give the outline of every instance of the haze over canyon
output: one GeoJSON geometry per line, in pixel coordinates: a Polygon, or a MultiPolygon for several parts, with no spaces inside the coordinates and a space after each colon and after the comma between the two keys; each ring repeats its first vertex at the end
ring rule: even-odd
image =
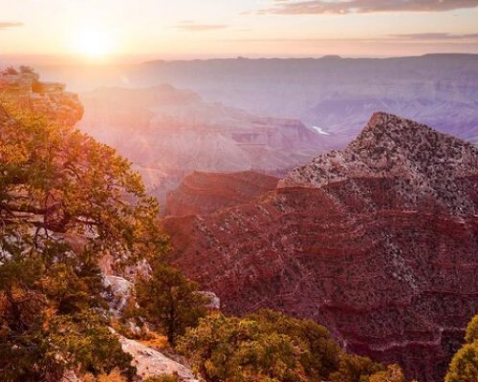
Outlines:
{"type": "Polygon", "coordinates": [[[478,308],[475,276],[478,229],[477,221],[478,115],[478,57],[473,55],[431,55],[388,59],[347,59],[329,56],[320,59],[262,60],[239,59],[173,62],[152,62],[120,69],[86,69],[77,73],[69,68],[44,68],[47,78],[65,78],[79,93],[86,112],[78,127],[130,158],[143,176],[150,193],[161,199],[164,217],[161,225],[171,237],[170,261],[206,289],[215,292],[221,300],[223,312],[243,315],[259,308],[272,308],[305,318],[311,318],[329,328],[345,349],[385,362],[398,362],[410,377],[429,382],[441,380],[461,340],[465,326],[478,308]]]}
{"type": "Polygon", "coordinates": [[[55,66],[40,68],[45,78],[67,83],[71,89],[78,91],[85,106],[85,116],[81,122],[81,128],[103,142],[111,145],[133,161],[142,173],[147,184],[163,202],[165,191],[175,187],[184,175],[193,170],[213,172],[255,170],[273,175],[283,175],[286,171],[306,162],[318,153],[343,148],[358,134],[374,112],[384,111],[425,123],[442,132],[451,134],[471,142],[478,142],[478,55],[444,54],[387,59],[348,59],[332,56],[315,59],[282,59],[259,60],[244,59],[189,61],[159,61],[130,66],[84,67],[55,66]]]}

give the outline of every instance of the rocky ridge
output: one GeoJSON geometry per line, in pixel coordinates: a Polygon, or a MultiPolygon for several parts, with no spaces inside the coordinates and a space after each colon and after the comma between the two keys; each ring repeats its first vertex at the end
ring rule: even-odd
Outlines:
{"type": "Polygon", "coordinates": [[[232,173],[209,173],[196,171],[186,176],[177,188],[167,194],[166,203],[166,207],[167,213],[173,216],[196,215],[210,214],[225,208],[230,207],[249,202],[265,193],[275,189],[279,179],[268,175],[250,171],[246,172],[232,173]]]}
{"type": "Polygon", "coordinates": [[[468,194],[461,192],[459,184],[476,175],[478,164],[478,147],[448,135],[439,133],[424,125],[384,113],[375,113],[367,126],[358,137],[342,151],[334,151],[318,156],[309,163],[290,172],[280,183],[279,187],[312,187],[319,188],[343,181],[357,179],[356,187],[360,187],[360,179],[368,178],[387,179],[396,183],[396,190],[406,203],[401,207],[409,209],[416,208],[426,198],[430,198],[439,203],[441,207],[450,209],[452,213],[463,215],[476,215],[475,205],[468,194]]]}
{"type": "Polygon", "coordinates": [[[325,325],[348,350],[371,356],[376,360],[400,363],[410,376],[425,382],[441,381],[451,355],[461,341],[466,324],[478,309],[478,287],[475,276],[478,266],[478,150],[471,145],[449,136],[438,133],[425,126],[384,113],[374,115],[362,134],[343,151],[319,156],[309,164],[288,174],[276,190],[248,203],[209,214],[165,219],[162,223],[170,235],[174,249],[170,259],[204,288],[217,293],[226,312],[240,314],[266,307],[313,319],[325,325]]]}

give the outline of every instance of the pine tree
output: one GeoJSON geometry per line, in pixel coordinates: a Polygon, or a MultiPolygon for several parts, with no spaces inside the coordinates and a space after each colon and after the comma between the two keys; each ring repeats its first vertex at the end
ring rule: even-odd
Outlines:
{"type": "Polygon", "coordinates": [[[147,197],[139,176],[131,170],[130,163],[119,156],[110,148],[81,133],[65,122],[63,113],[70,105],[58,105],[59,111],[40,110],[27,99],[23,99],[2,95],[0,107],[0,382],[58,381],[67,368],[95,374],[108,373],[117,366],[125,376],[131,378],[134,372],[130,365],[131,357],[122,352],[119,341],[108,331],[101,271],[98,266],[100,258],[107,254],[115,254],[118,269],[144,258],[158,258],[167,249],[167,241],[157,228],[158,204],[154,199],[147,197]]]}
{"type": "Polygon", "coordinates": [[[164,330],[171,344],[175,345],[177,336],[184,334],[187,328],[196,326],[199,319],[205,315],[207,311],[205,306],[209,301],[197,291],[197,286],[194,282],[187,280],[181,272],[169,266],[157,262],[153,270],[152,277],[139,279],[136,285],[136,292],[137,300],[148,320],[160,327],[164,330]]]}

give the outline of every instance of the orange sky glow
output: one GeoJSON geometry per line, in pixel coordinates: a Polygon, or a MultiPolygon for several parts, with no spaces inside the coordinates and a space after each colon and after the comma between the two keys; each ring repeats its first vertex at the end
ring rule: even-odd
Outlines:
{"type": "Polygon", "coordinates": [[[0,0],[0,60],[58,63],[65,62],[91,63],[144,61],[150,59],[182,59],[243,56],[252,57],[316,57],[330,54],[348,56],[397,56],[444,52],[478,53],[478,0],[380,0],[306,0],[232,0],[220,2],[215,1],[179,0],[174,1],[146,0],[135,2],[128,0],[27,0],[0,0]]]}

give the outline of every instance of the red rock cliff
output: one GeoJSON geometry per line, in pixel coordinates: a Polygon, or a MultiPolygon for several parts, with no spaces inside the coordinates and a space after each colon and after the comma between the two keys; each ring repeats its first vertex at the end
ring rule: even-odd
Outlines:
{"type": "Polygon", "coordinates": [[[274,190],[277,186],[279,179],[268,175],[250,171],[235,173],[209,173],[196,171],[186,176],[178,187],[167,195],[166,207],[168,214],[175,216],[209,214],[225,208],[234,206],[249,202],[267,192],[274,190]]]}
{"type": "Polygon", "coordinates": [[[451,355],[462,339],[464,326],[478,309],[478,150],[473,146],[452,137],[440,134],[425,126],[385,114],[376,114],[360,136],[343,151],[319,156],[308,165],[293,171],[281,183],[280,188],[255,201],[209,215],[166,219],[163,223],[170,234],[175,250],[171,256],[172,260],[205,288],[218,294],[226,311],[230,313],[243,313],[263,307],[270,307],[303,317],[309,317],[327,326],[348,350],[372,356],[376,360],[401,363],[410,376],[425,382],[441,381],[451,355]]]}

